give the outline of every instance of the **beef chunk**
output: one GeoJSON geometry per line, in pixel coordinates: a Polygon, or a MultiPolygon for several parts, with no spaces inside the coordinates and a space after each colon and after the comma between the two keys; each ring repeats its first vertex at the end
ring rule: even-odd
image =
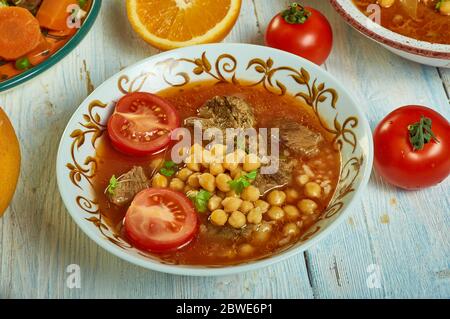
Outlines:
{"type": "Polygon", "coordinates": [[[216,96],[204,104],[198,111],[198,117],[192,117],[185,120],[185,124],[188,126],[193,126],[195,121],[200,121],[204,129],[213,128],[218,128],[225,132],[225,128],[241,128],[243,129],[255,127],[256,121],[251,106],[242,99],[237,97],[229,96],[216,96]]]}
{"type": "Polygon", "coordinates": [[[283,119],[278,119],[274,121],[273,127],[278,127],[280,130],[280,141],[282,145],[286,147],[293,152],[298,154],[302,156],[311,157],[317,155],[319,152],[319,146],[323,139],[322,135],[320,133],[316,132],[301,124],[291,120],[283,119]]]}
{"type": "Polygon", "coordinates": [[[119,177],[118,186],[114,189],[113,194],[109,194],[109,200],[113,203],[119,206],[125,205],[131,202],[136,194],[148,187],[148,180],[144,172],[143,168],[139,166],[135,166],[129,171],[119,177]]]}
{"type": "MultiPolygon", "coordinates": [[[[254,183],[255,186],[259,188],[261,195],[272,189],[285,186],[291,181],[292,177],[292,172],[296,165],[297,165],[297,161],[293,159],[287,158],[280,158],[278,166],[279,166],[278,172],[273,174],[258,174],[258,175],[254,183]]],[[[273,157],[272,160],[278,160],[273,157]]]]}

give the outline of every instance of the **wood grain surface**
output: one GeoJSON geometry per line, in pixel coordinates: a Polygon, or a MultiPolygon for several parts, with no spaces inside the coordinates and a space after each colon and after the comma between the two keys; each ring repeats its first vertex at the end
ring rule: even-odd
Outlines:
{"type": "MultiPolygon", "coordinates": [[[[0,222],[0,298],[349,298],[385,298],[414,297],[450,298],[450,179],[428,190],[409,192],[401,191],[386,184],[374,173],[361,201],[355,205],[351,217],[318,245],[304,253],[269,268],[230,277],[204,278],[176,276],[150,271],[130,264],[106,252],[81,232],[69,216],[62,202],[56,185],[55,162],[59,139],[66,124],[74,111],[92,90],[121,69],[158,52],[143,42],[132,30],[127,21],[124,0],[104,0],[98,20],[84,41],[62,62],[36,79],[6,93],[0,93],[0,103],[10,117],[18,133],[23,158],[19,185],[11,206],[0,222]],[[68,277],[67,265],[79,264],[81,272],[81,288],[67,288],[66,281],[68,277]]],[[[431,106],[449,119],[450,69],[439,69],[413,63],[394,55],[358,33],[343,22],[326,0],[302,1],[319,9],[326,14],[333,26],[335,38],[333,53],[324,67],[342,82],[359,102],[373,128],[388,112],[401,105],[420,104],[431,106]]],[[[288,1],[270,0],[243,0],[241,15],[237,24],[225,41],[262,44],[265,27],[275,13],[285,7],[288,1]]]]}

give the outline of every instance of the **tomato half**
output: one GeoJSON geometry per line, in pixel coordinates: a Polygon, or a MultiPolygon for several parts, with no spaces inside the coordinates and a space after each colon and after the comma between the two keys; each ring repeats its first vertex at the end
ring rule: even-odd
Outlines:
{"type": "Polygon", "coordinates": [[[434,185],[444,180],[450,173],[450,124],[443,116],[431,109],[423,106],[416,106],[412,105],[399,108],[386,116],[374,130],[374,165],[376,170],[382,177],[386,181],[399,187],[407,189],[418,189],[434,185]],[[410,130],[426,118],[431,119],[431,128],[434,138],[430,138],[416,149],[412,143],[411,136],[413,137],[413,141],[420,142],[419,138],[428,132],[427,128],[415,134],[410,130]]]}
{"type": "Polygon", "coordinates": [[[318,11],[309,7],[303,7],[296,3],[293,3],[288,10],[282,12],[274,17],[268,25],[265,35],[265,39],[266,45],[292,53],[305,58],[319,65],[323,64],[331,53],[333,42],[333,34],[331,26],[326,17],[318,11]]]}
{"type": "Polygon", "coordinates": [[[141,156],[156,153],[166,147],[169,143],[172,130],[180,126],[180,119],[178,114],[174,107],[166,100],[153,94],[142,92],[136,92],[125,95],[117,103],[115,109],[108,122],[108,133],[114,147],[125,154],[141,156]]]}
{"type": "Polygon", "coordinates": [[[191,201],[183,194],[169,189],[155,188],[149,188],[138,193],[135,197],[127,211],[125,218],[125,230],[128,237],[135,246],[141,249],[154,252],[163,252],[177,249],[187,244],[194,238],[198,231],[198,219],[197,214],[191,201]]]}

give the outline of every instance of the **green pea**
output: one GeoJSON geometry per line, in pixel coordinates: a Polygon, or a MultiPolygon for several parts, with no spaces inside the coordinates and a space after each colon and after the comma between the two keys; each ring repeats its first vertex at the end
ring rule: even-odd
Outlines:
{"type": "Polygon", "coordinates": [[[28,58],[26,57],[22,58],[21,58],[17,60],[16,59],[15,65],[16,69],[21,70],[25,70],[31,67],[31,64],[28,58]]]}

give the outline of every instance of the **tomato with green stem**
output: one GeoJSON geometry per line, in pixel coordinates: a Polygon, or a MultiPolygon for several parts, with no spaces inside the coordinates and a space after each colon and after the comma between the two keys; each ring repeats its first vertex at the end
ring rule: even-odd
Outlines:
{"type": "Polygon", "coordinates": [[[297,3],[292,3],[288,9],[278,14],[272,19],[267,28],[265,36],[265,41],[268,46],[292,53],[307,59],[319,65],[324,63],[332,51],[333,39],[333,34],[331,26],[326,17],[320,12],[310,7],[304,7],[297,3]]]}
{"type": "Polygon", "coordinates": [[[450,173],[450,124],[442,115],[427,107],[415,105],[409,105],[397,109],[385,117],[376,128],[374,132],[374,165],[376,170],[385,181],[404,189],[419,189],[435,185],[444,180],[450,173]]]}

